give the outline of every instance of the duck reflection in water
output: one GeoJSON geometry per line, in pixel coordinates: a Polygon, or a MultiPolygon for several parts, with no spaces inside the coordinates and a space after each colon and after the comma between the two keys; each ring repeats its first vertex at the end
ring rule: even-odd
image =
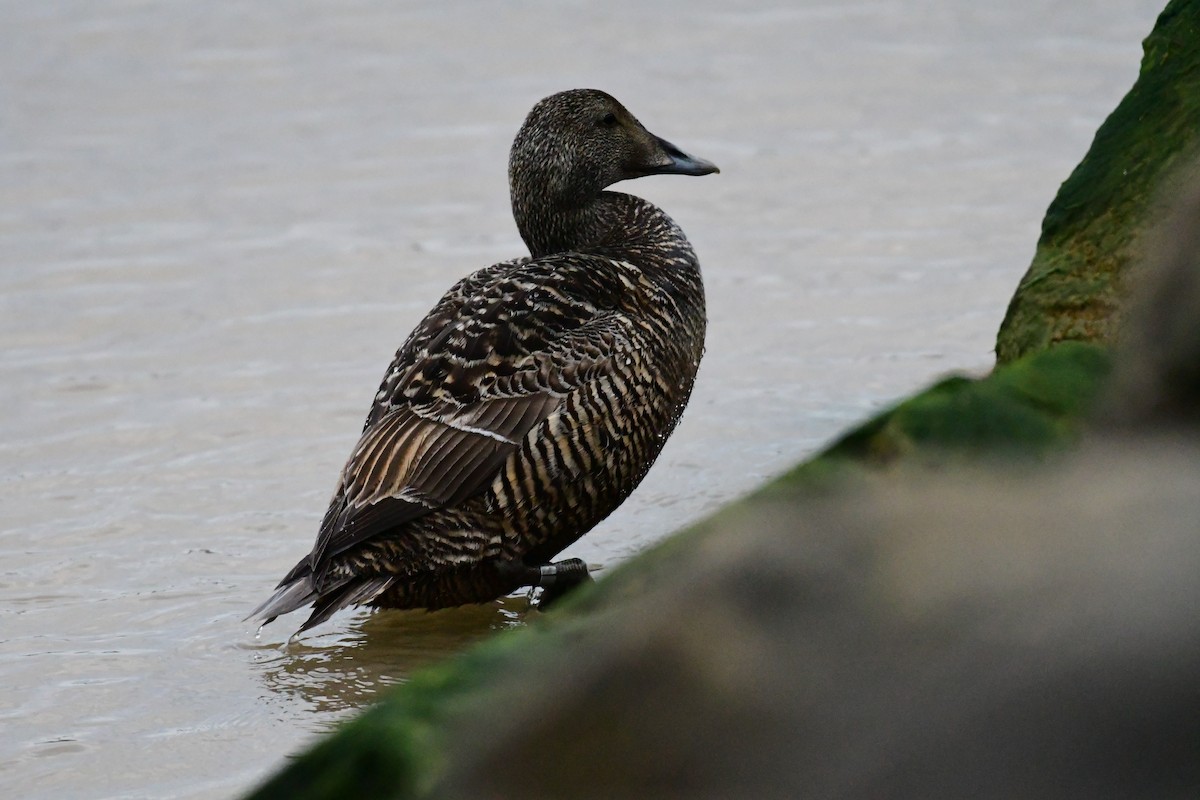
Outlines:
{"type": "Polygon", "coordinates": [[[255,653],[254,661],[266,687],[273,693],[302,701],[316,714],[320,729],[330,728],[340,718],[323,715],[357,709],[374,703],[386,689],[404,681],[415,671],[460,650],[497,631],[520,626],[531,606],[525,596],[509,596],[492,603],[466,606],[433,613],[416,610],[389,614],[367,613],[343,627],[300,640],[293,637],[283,649],[277,642],[244,645],[255,653]]]}

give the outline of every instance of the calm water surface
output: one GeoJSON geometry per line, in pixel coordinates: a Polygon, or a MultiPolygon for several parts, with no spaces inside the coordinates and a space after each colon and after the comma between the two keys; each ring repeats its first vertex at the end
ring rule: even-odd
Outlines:
{"type": "Polygon", "coordinates": [[[279,646],[299,619],[283,619],[258,638],[242,618],[306,550],[383,371],[403,336],[452,281],[469,270],[523,252],[508,213],[505,162],[510,138],[533,101],[563,87],[596,86],[616,94],[654,131],[721,165],[719,177],[646,179],[628,187],[663,205],[689,233],[704,264],[710,295],[709,348],[686,419],[640,491],[570,554],[610,566],[805,456],[846,425],[948,370],[985,370],[1006,301],[1029,260],[1044,207],[1136,75],[1140,46],[1163,0],[963,2],[640,3],[512,3],[500,18],[493,3],[293,3],[9,2],[0,27],[0,642],[0,796],[56,798],[227,798],[264,777],[282,758],[416,667],[525,617],[524,599],[434,615],[345,613],[295,647],[279,646]]]}

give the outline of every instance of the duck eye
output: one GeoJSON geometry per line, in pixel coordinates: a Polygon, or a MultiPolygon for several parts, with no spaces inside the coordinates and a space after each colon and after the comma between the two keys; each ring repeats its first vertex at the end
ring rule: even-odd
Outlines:
{"type": "Polygon", "coordinates": [[[614,113],[609,112],[600,117],[599,124],[606,127],[612,127],[616,126],[618,121],[614,113]]]}

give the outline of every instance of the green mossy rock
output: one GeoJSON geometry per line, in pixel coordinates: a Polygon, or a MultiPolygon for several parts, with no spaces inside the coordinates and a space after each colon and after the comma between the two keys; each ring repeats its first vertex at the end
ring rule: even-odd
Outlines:
{"type": "Polygon", "coordinates": [[[1144,44],[1144,55],[1138,81],[1096,134],[1090,150],[1061,188],[1046,214],[1034,259],[1013,297],[998,334],[996,350],[999,363],[1008,362],[1061,341],[1074,340],[1112,344],[1116,339],[1131,270],[1144,254],[1146,234],[1160,226],[1164,202],[1174,200],[1176,179],[1184,178],[1200,141],[1200,0],[1171,0],[1144,44]]]}
{"type": "MultiPolygon", "coordinates": [[[[974,380],[959,376],[948,378],[846,434],[817,460],[849,460],[879,467],[904,457],[938,461],[953,453],[957,457],[1039,454],[1058,448],[1079,436],[1081,420],[1110,368],[1110,355],[1099,346],[1066,342],[1061,346],[1036,354],[999,369],[985,379],[974,380]]],[[[815,465],[801,465],[800,471],[813,469],[815,465]]]]}

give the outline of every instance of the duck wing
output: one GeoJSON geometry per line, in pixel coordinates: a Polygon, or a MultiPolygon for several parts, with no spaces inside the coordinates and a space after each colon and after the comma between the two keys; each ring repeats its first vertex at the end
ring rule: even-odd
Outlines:
{"type": "Polygon", "coordinates": [[[454,505],[485,489],[530,429],[549,416],[562,400],[559,394],[540,392],[523,397],[501,398],[478,403],[458,414],[406,407],[396,408],[364,433],[342,473],[310,559],[320,586],[322,567],[328,559],[380,533],[442,507],[454,505]]]}
{"type": "Polygon", "coordinates": [[[628,348],[623,314],[546,288],[547,275],[497,281],[458,304],[440,303],[410,337],[390,367],[364,431],[342,473],[308,562],[317,587],[322,586],[331,558],[375,536],[439,508],[454,506],[487,488],[528,433],[553,414],[573,388],[609,370],[615,355],[628,348]]]}

